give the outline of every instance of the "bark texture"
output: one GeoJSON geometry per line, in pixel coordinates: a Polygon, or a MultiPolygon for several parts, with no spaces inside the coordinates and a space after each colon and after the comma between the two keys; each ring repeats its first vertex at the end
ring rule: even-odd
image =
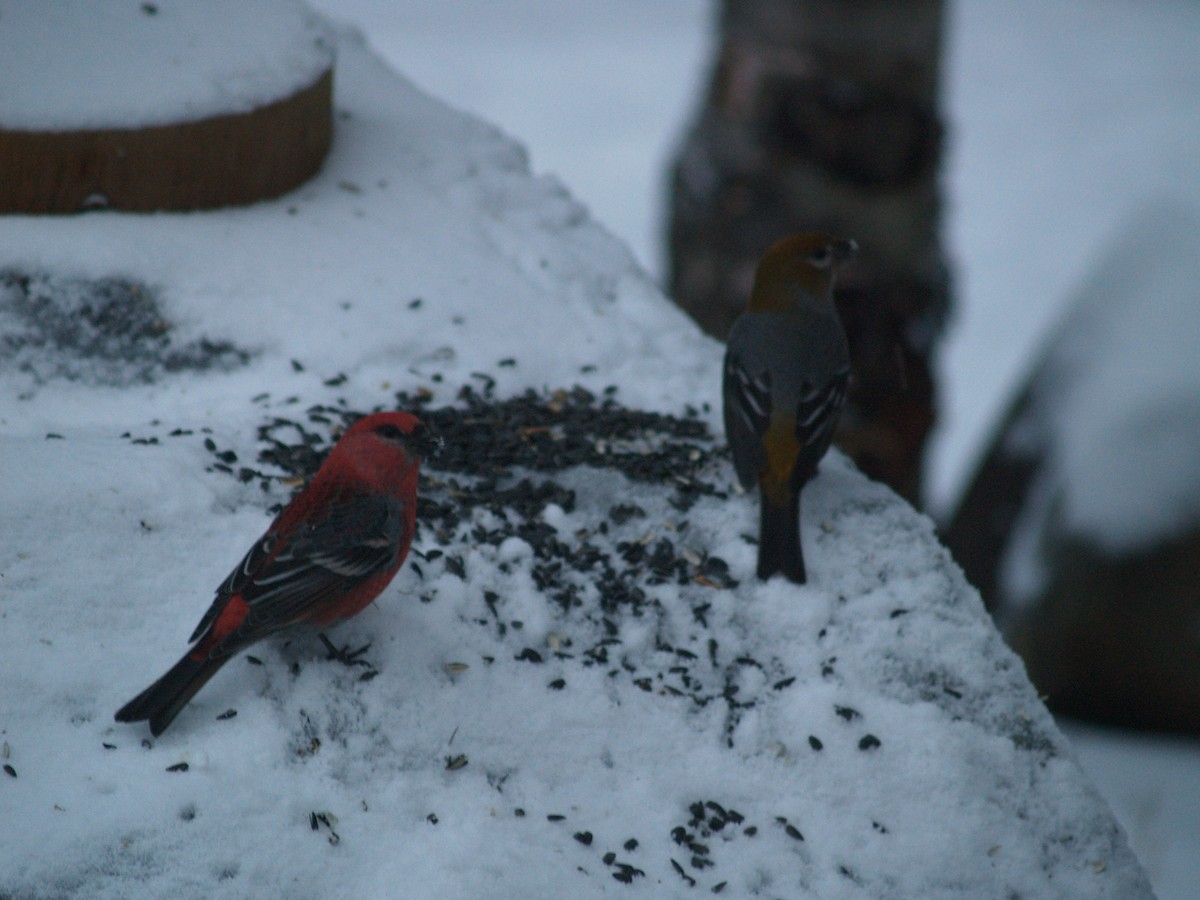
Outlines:
{"type": "Polygon", "coordinates": [[[938,0],[725,0],[721,7],[720,42],[707,97],[674,163],[669,224],[670,290],[676,301],[712,335],[722,338],[745,305],[757,259],[770,244],[788,233],[816,228],[860,241],[861,257],[840,278],[837,299],[850,342],[854,372],[850,400],[836,440],[869,475],[883,480],[913,502],[920,499],[923,449],[935,417],[935,387],[930,358],[949,306],[949,281],[940,241],[938,172],[943,132],[937,109],[944,3],[938,0]]]}

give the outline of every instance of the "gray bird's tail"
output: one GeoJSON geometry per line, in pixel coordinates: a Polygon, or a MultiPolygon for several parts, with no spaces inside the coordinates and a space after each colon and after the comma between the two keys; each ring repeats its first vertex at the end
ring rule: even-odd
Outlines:
{"type": "Polygon", "coordinates": [[[786,506],[775,505],[765,495],[760,501],[760,527],[757,572],[758,579],[765,581],[778,571],[794,583],[802,584],[806,583],[806,572],[800,540],[799,524],[800,494],[798,490],[792,493],[786,506]]]}

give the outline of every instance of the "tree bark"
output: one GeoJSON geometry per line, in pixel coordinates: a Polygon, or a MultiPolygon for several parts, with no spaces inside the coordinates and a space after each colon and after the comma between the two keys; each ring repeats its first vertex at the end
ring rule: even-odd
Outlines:
{"type": "Polygon", "coordinates": [[[711,334],[724,339],[734,318],[745,306],[758,257],[778,237],[812,228],[859,240],[861,257],[841,275],[837,298],[850,342],[854,372],[850,400],[836,440],[868,475],[881,479],[915,503],[921,495],[923,446],[934,421],[935,387],[930,358],[949,306],[949,278],[940,242],[940,198],[937,181],[943,130],[937,114],[939,68],[944,6],[943,0],[723,0],[720,45],[706,100],[674,164],[669,231],[670,289],[677,302],[711,334]]]}

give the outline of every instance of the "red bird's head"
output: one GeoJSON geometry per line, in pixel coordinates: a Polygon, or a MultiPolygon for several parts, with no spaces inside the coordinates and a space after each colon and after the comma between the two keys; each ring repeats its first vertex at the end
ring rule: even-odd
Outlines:
{"type": "Polygon", "coordinates": [[[414,485],[419,463],[436,455],[442,446],[442,440],[412,414],[405,412],[385,412],[368,415],[354,422],[341,436],[323,467],[336,471],[357,471],[366,481],[381,485],[412,481],[414,485]]]}
{"type": "Polygon", "coordinates": [[[358,420],[350,426],[339,440],[339,444],[351,438],[373,440],[383,445],[400,448],[421,461],[436,456],[442,446],[442,440],[412,414],[398,411],[371,414],[358,420]]]}

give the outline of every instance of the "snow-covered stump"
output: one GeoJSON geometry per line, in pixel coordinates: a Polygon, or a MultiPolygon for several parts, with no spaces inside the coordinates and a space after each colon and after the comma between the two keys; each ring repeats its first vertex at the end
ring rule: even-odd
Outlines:
{"type": "MultiPolygon", "coordinates": [[[[531,177],[523,150],[491,127],[442,107],[381,66],[352,36],[342,35],[337,90],[339,141],[324,171],[297,193],[246,209],[179,215],[0,218],[0,270],[44,274],[9,278],[9,290],[70,312],[95,295],[161,315],[167,330],[95,363],[94,340],[23,345],[20,365],[0,366],[0,588],[4,776],[0,788],[8,829],[0,846],[0,895],[134,896],[689,897],[1149,897],[1150,888],[1122,833],[926,519],[833,453],[805,494],[809,586],[754,580],[755,499],[737,493],[717,427],[721,346],[701,335],[554,179],[531,177]],[[376,604],[331,635],[339,644],[372,645],[357,669],[326,662],[320,645],[300,638],[262,644],[224,669],[157,741],[111,714],[172,659],[227,573],[349,413],[410,404],[444,430],[450,445],[422,484],[421,528],[410,562],[376,604]],[[144,351],[165,334],[182,360],[225,346],[222,365],[149,366],[144,351]]],[[[62,316],[44,314],[21,325],[56,335],[62,316]]]]}
{"type": "Polygon", "coordinates": [[[1149,203],[1124,223],[1056,329],[997,432],[949,528],[946,539],[973,583],[979,586],[1012,645],[1024,659],[1034,682],[1056,710],[1112,724],[1200,734],[1200,637],[1195,626],[1200,610],[1200,318],[1197,314],[1196,246],[1200,244],[1200,212],[1166,200],[1149,203]]]}
{"type": "Polygon", "coordinates": [[[0,2],[0,188],[0,213],[71,213],[100,208],[139,211],[202,209],[246,204],[281,195],[309,179],[322,165],[332,143],[332,40],[315,16],[291,0],[238,0],[192,3],[175,0],[94,4],[85,8],[56,0],[35,3],[0,2]]]}

